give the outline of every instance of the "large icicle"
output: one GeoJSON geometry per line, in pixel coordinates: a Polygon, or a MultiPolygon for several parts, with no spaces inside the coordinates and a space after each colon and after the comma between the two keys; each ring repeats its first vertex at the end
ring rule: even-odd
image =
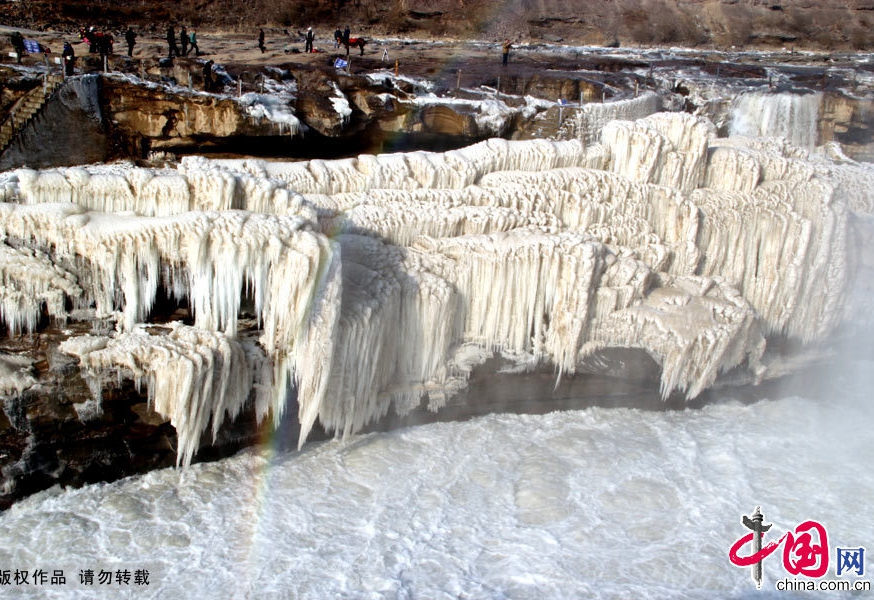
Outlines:
{"type": "MultiPolygon", "coordinates": [[[[793,179],[770,179],[761,182],[749,191],[732,192],[698,189],[689,197],[703,212],[699,241],[704,256],[700,274],[722,276],[736,286],[763,317],[766,334],[783,334],[807,341],[823,337],[838,325],[847,281],[847,202],[836,195],[834,189],[809,169],[791,168],[782,174],[793,179]]],[[[792,159],[782,159],[786,165],[792,164],[792,159]]],[[[755,152],[745,155],[755,159],[755,152]]]]}
{"type": "Polygon", "coordinates": [[[594,102],[583,104],[582,109],[573,116],[575,128],[578,138],[584,141],[587,146],[600,139],[601,131],[607,123],[617,120],[631,121],[640,119],[661,110],[661,99],[656,93],[646,93],[632,99],[626,99],[610,102],[594,102]]]}
{"type": "Polygon", "coordinates": [[[179,442],[176,464],[189,465],[199,445],[201,435],[211,422],[214,440],[226,415],[233,420],[241,410],[252,388],[252,375],[248,367],[245,355],[239,343],[222,333],[207,331],[175,322],[164,328],[138,326],[131,331],[113,338],[86,336],[70,338],[60,345],[61,350],[78,358],[88,377],[99,379],[116,370],[120,376],[132,378],[139,388],[145,381],[150,401],[155,411],[169,419],[176,430],[179,442]]]}
{"type": "Polygon", "coordinates": [[[660,113],[634,122],[613,121],[602,129],[601,143],[611,151],[611,170],[637,182],[661,184],[687,193],[698,187],[704,174],[707,161],[707,148],[710,141],[716,137],[715,126],[706,119],[686,114],[660,113]]]}
{"type": "Polygon", "coordinates": [[[477,343],[494,350],[533,354],[536,359],[552,360],[562,371],[571,373],[575,371],[577,354],[588,334],[590,313],[599,281],[605,266],[606,249],[588,237],[568,232],[551,235],[541,231],[517,229],[507,233],[426,240],[420,239],[414,247],[444,255],[454,261],[454,267],[439,274],[452,282],[465,300],[464,341],[477,343]],[[525,280],[526,286],[517,285],[525,280]]]}
{"type": "MultiPolygon", "coordinates": [[[[450,347],[461,338],[461,328],[459,298],[450,284],[425,270],[425,265],[440,259],[406,252],[368,237],[343,235],[338,238],[343,254],[343,307],[334,348],[332,373],[324,403],[317,405],[301,405],[301,413],[316,414],[325,429],[348,435],[385,415],[391,406],[401,415],[416,407],[425,395],[430,397],[432,407],[440,406],[452,381],[446,368],[450,347]]],[[[305,440],[309,426],[302,428],[300,443],[305,440]]]]}
{"type": "MultiPolygon", "coordinates": [[[[74,205],[17,206],[0,204],[0,221],[6,234],[53,251],[59,258],[77,261],[89,270],[91,289],[85,294],[95,301],[99,315],[109,316],[119,307],[123,313],[122,326],[129,330],[148,314],[164,272],[169,276],[168,289],[183,289],[190,299],[198,326],[212,330],[235,331],[243,286],[251,287],[259,314],[268,327],[276,327],[282,313],[291,311],[274,306],[265,306],[266,289],[276,275],[289,287],[286,295],[301,310],[314,293],[314,281],[322,263],[330,254],[330,248],[322,237],[305,230],[309,222],[293,217],[279,217],[232,211],[217,213],[189,213],[177,218],[146,218],[85,212],[74,205]]],[[[299,323],[304,313],[298,312],[295,317],[299,323]]]]}

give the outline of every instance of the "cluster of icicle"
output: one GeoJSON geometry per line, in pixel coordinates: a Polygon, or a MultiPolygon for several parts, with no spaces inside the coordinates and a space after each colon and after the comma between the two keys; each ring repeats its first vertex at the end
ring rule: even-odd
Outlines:
{"type": "MultiPolygon", "coordinates": [[[[58,289],[73,299],[84,298],[94,309],[96,318],[115,318],[119,336],[134,332],[148,317],[160,287],[175,298],[188,299],[198,330],[236,337],[243,297],[249,298],[261,332],[259,342],[268,360],[257,369],[259,382],[254,399],[259,420],[270,411],[278,420],[284,410],[293,377],[299,393],[321,398],[327,382],[341,287],[338,246],[310,228],[311,222],[298,216],[280,216],[244,211],[191,211],[167,218],[91,212],[74,203],[28,205],[0,203],[0,228],[4,254],[29,261],[19,270],[16,261],[3,262],[2,274],[7,281],[19,273],[15,289],[7,283],[1,291],[4,318],[12,329],[34,326],[33,307],[16,308],[15,301],[25,294],[45,302],[50,314],[59,312],[58,289]]],[[[171,367],[190,345],[163,355],[167,361],[161,366],[158,356],[125,358],[137,342],[153,344],[140,335],[113,346],[109,357],[88,363],[87,354],[101,344],[90,343],[77,353],[89,370],[108,367],[113,360],[119,369],[167,390],[177,390],[191,384],[175,378],[191,378],[191,370],[171,367]]],[[[185,397],[207,403],[206,409],[189,410],[153,391],[157,409],[175,422],[186,462],[212,417],[214,423],[221,423],[224,393],[213,394],[213,406],[192,391],[185,397]]]]}
{"type": "Polygon", "coordinates": [[[233,420],[245,404],[253,385],[253,370],[249,365],[241,344],[225,334],[174,322],[151,334],[144,325],[138,325],[128,332],[112,337],[87,335],[70,338],[61,344],[60,350],[80,358],[82,369],[92,377],[99,378],[113,371],[133,378],[138,389],[145,381],[150,403],[157,412],[169,418],[178,435],[177,464],[189,464],[198,446],[201,434],[211,420],[214,439],[226,415],[233,420]]]}
{"type": "Polygon", "coordinates": [[[43,308],[53,318],[62,323],[67,320],[66,304],[68,299],[77,302],[81,300],[82,292],[73,276],[53,263],[43,252],[29,248],[13,248],[4,244],[0,246],[0,320],[6,323],[10,334],[14,335],[22,332],[35,330],[43,308]]]}
{"type": "Polygon", "coordinates": [[[259,415],[281,415],[290,387],[296,390],[303,442],[317,420],[328,430],[349,435],[393,409],[401,415],[425,401],[435,410],[465,383],[473,347],[484,357],[499,353],[532,367],[551,364],[559,375],[574,373],[588,356],[604,347],[642,348],[662,365],[662,395],[678,390],[693,398],[725,371],[740,366],[761,375],[766,336],[779,335],[805,342],[827,336],[841,321],[854,266],[849,254],[873,228],[860,226],[874,206],[874,186],[855,186],[852,181],[871,181],[871,170],[828,150],[816,154],[775,139],[719,138],[708,120],[684,114],[659,113],[636,121],[613,121],[603,128],[600,143],[492,140],[445,153],[420,152],[294,163],[186,158],[175,171],[98,166],[43,171],[19,170],[0,179],[0,237],[7,251],[62,272],[51,284],[10,285],[15,270],[3,270],[3,319],[15,330],[34,328],[23,297],[61,317],[55,294],[82,294],[100,316],[117,315],[118,331],[113,338],[70,340],[64,348],[79,357],[90,378],[112,370],[147,383],[156,409],[170,418],[180,433],[180,461],[188,463],[202,433],[254,396],[259,415]],[[190,304],[196,325],[150,335],[143,325],[159,287],[190,304]],[[261,335],[255,353],[236,347],[241,296],[250,299],[261,335]],[[15,289],[17,301],[6,301],[7,289],[15,289]]]}
{"type": "Polygon", "coordinates": [[[186,162],[195,168],[163,169],[133,168],[130,164],[94,165],[51,169],[39,171],[23,168],[0,175],[0,201],[33,204],[68,202],[99,213],[132,212],[140,216],[155,217],[177,215],[190,211],[224,211],[238,209],[278,215],[298,215],[311,220],[315,215],[306,213],[307,206],[300,195],[281,182],[269,178],[227,173],[217,169],[207,169],[196,159],[186,162]]]}

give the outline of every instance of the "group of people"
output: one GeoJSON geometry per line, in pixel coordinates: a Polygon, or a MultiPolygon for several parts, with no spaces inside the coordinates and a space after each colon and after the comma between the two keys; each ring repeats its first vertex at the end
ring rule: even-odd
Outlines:
{"type": "MultiPolygon", "coordinates": [[[[338,27],[334,33],[335,45],[335,49],[345,44],[347,51],[347,56],[350,45],[356,45],[360,47],[363,55],[364,38],[350,38],[351,32],[348,24],[342,32],[338,27]]],[[[306,32],[297,31],[298,35],[304,38],[304,53],[311,53],[316,51],[314,47],[315,33],[312,27],[308,27],[306,32]]],[[[262,27],[258,33],[258,47],[262,53],[266,53],[265,33],[262,27]]]]}
{"type": "Polygon", "coordinates": [[[197,42],[196,31],[189,32],[184,24],[180,29],[179,40],[181,47],[181,51],[176,42],[177,37],[174,26],[170,25],[167,30],[166,37],[168,45],[168,58],[172,58],[175,56],[186,56],[193,52],[197,56],[201,55],[197,42]]]}
{"type": "MultiPolygon", "coordinates": [[[[197,57],[201,54],[197,42],[196,31],[189,32],[183,24],[178,37],[180,45],[177,45],[177,37],[174,26],[170,25],[167,30],[166,38],[168,45],[168,57],[187,56],[193,51],[197,57]]],[[[82,41],[88,44],[90,53],[99,53],[103,58],[112,53],[114,40],[111,33],[98,31],[93,27],[80,28],[79,34],[82,41]]],[[[335,48],[345,45],[348,57],[350,45],[359,45],[362,56],[364,52],[364,38],[350,38],[350,29],[348,25],[341,31],[339,27],[334,31],[335,48]]],[[[19,31],[15,31],[9,36],[19,64],[23,55],[30,51],[26,46],[26,41],[19,31]]],[[[65,75],[74,74],[75,53],[72,45],[65,41],[62,56],[65,75]]],[[[124,33],[129,58],[132,54],[138,36],[131,26],[124,33]]],[[[305,53],[314,52],[314,44],[315,34],[311,26],[305,33],[298,32],[305,40],[305,53]]],[[[502,44],[502,64],[507,66],[510,51],[513,46],[508,38],[502,44]]],[[[266,52],[265,33],[262,27],[258,35],[258,46],[262,53],[266,52]]],[[[49,53],[48,49],[38,45],[39,51],[49,53]]]]}
{"type": "MultiPolygon", "coordinates": [[[[83,27],[79,29],[79,36],[81,41],[89,46],[89,53],[97,53],[105,60],[114,50],[114,37],[110,32],[97,30],[92,26],[87,28],[83,27]]],[[[69,76],[74,74],[75,52],[72,45],[65,41],[62,56],[65,75],[69,76]]],[[[137,35],[130,25],[124,35],[128,50],[127,56],[132,57],[137,35]]]]}
{"type": "MultiPolygon", "coordinates": [[[[113,53],[114,37],[109,31],[99,30],[93,26],[79,28],[79,38],[82,43],[87,45],[89,52],[99,54],[102,58],[106,58],[113,53]]],[[[169,46],[169,56],[185,56],[193,52],[198,57],[201,53],[198,46],[195,31],[188,32],[186,27],[182,27],[179,38],[181,49],[177,46],[175,30],[171,24],[167,32],[167,39],[169,46]]],[[[49,54],[50,50],[33,40],[25,39],[19,31],[13,31],[10,35],[10,40],[18,63],[22,63],[22,58],[25,54],[42,53],[49,54]]],[[[69,76],[74,74],[76,55],[73,45],[69,41],[65,41],[61,55],[64,74],[69,76]]],[[[131,26],[123,33],[127,46],[127,55],[132,58],[138,35],[131,26]]]]}
{"type": "Polygon", "coordinates": [[[351,32],[348,24],[342,32],[339,27],[335,30],[334,34],[335,44],[335,48],[339,48],[342,43],[348,46],[351,32]]]}
{"type": "Polygon", "coordinates": [[[88,45],[90,53],[98,53],[102,56],[107,56],[113,53],[114,38],[111,33],[97,30],[93,26],[86,28],[79,28],[79,36],[81,41],[88,45]]]}
{"type": "MultiPolygon", "coordinates": [[[[79,33],[80,39],[89,45],[89,53],[99,53],[102,57],[113,53],[114,38],[111,33],[97,30],[93,27],[86,28],[80,28],[79,33]]],[[[185,56],[193,51],[198,57],[200,54],[195,31],[189,32],[184,25],[180,32],[179,39],[181,46],[181,52],[176,43],[176,36],[174,27],[170,25],[167,32],[167,39],[169,46],[169,56],[185,56]]],[[[127,55],[132,58],[138,35],[130,25],[124,33],[124,38],[127,45],[127,55]]]]}

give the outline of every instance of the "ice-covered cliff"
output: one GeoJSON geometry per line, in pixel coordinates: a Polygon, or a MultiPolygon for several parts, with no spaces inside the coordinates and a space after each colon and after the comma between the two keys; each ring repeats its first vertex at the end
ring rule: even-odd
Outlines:
{"type": "Polygon", "coordinates": [[[706,118],[660,112],[640,120],[610,122],[597,143],[492,140],[446,153],[418,152],[299,163],[188,158],[176,169],[154,170],[122,165],[12,171],[0,177],[0,251],[0,311],[9,331],[33,330],[42,309],[55,319],[71,318],[71,309],[91,308],[94,317],[114,319],[116,333],[68,339],[63,345],[92,381],[111,375],[146,383],[156,410],[171,419],[180,436],[179,462],[189,461],[205,429],[215,432],[226,414],[233,417],[246,401],[256,402],[259,416],[278,415],[296,398],[303,441],[317,421],[328,430],[349,435],[393,409],[401,414],[425,402],[434,410],[463,386],[473,364],[497,354],[525,369],[552,365],[558,377],[574,373],[585,358],[604,348],[641,348],[662,365],[662,396],[678,390],[691,399],[730,369],[743,368],[761,377],[767,338],[784,337],[806,343],[829,336],[844,320],[869,246],[874,171],[829,149],[800,149],[781,140],[749,137],[720,138],[706,118]],[[158,295],[184,300],[191,309],[193,325],[149,328],[150,311],[158,295]]]}

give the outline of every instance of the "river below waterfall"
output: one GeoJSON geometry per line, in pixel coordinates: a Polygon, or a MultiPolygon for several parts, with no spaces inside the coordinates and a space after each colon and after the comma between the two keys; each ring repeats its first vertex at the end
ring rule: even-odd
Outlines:
{"type": "Polygon", "coordinates": [[[871,381],[874,363],[858,361],[828,375],[827,392],[767,399],[749,405],[732,399],[694,410],[660,412],[596,408],[539,415],[494,414],[464,422],[439,423],[306,445],[301,452],[273,453],[270,443],[221,461],[158,471],[112,483],[65,490],[57,488],[29,497],[0,516],[0,570],[11,573],[3,597],[258,598],[666,598],[740,597],[756,592],[749,570],[730,564],[729,547],[749,531],[740,522],[759,505],[771,528],[764,541],[775,541],[808,519],[820,523],[827,532],[831,565],[822,580],[789,575],[782,562],[783,545],[764,561],[764,596],[793,597],[775,588],[782,581],[832,582],[866,580],[846,572],[836,578],[836,549],[869,545],[874,537],[867,501],[874,493],[871,381]],[[30,572],[29,584],[15,584],[15,570],[30,572]],[[44,585],[34,585],[33,571],[41,570],[49,577],[44,585]],[[62,570],[66,584],[50,584],[62,570]],[[94,583],[81,583],[90,569],[94,583]]]}

